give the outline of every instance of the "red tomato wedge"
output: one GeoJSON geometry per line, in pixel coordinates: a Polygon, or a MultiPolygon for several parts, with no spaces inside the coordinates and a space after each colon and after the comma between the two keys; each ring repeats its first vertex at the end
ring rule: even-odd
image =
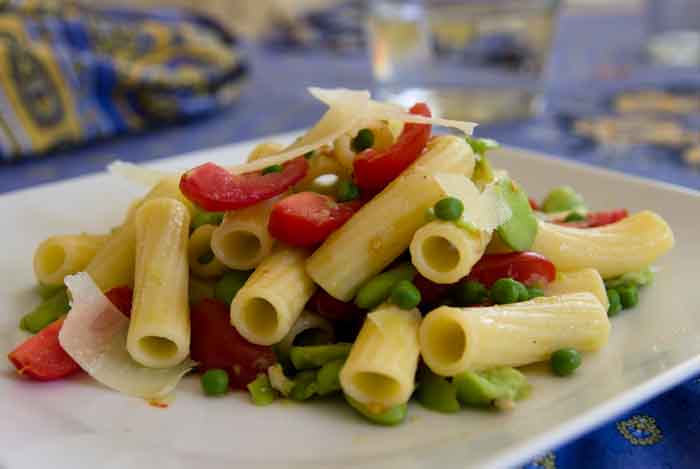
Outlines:
{"type": "Polygon", "coordinates": [[[367,313],[359,308],[352,302],[344,302],[335,298],[323,290],[319,288],[308,302],[308,307],[319,315],[328,319],[336,321],[349,321],[363,317],[367,313]]]}
{"type": "Polygon", "coordinates": [[[324,241],[331,233],[343,225],[362,206],[362,202],[356,201],[338,203],[328,196],[312,192],[302,192],[288,196],[273,206],[268,223],[268,230],[274,238],[294,246],[309,247],[317,245],[324,241]]]}
{"type": "Polygon", "coordinates": [[[217,368],[226,370],[228,374],[231,388],[236,389],[246,389],[246,385],[254,380],[259,373],[265,373],[268,367],[276,363],[276,356],[270,347],[253,344],[244,339],[231,324],[229,307],[221,301],[207,298],[202,300],[194,306],[191,312],[191,358],[200,363],[200,369],[204,371],[217,368]]]}
{"type": "Polygon", "coordinates": [[[24,342],[8,355],[8,357],[20,374],[35,380],[46,381],[60,379],[70,375],[80,370],[79,366],[63,349],[59,344],[58,335],[65,319],[61,317],[24,342]]]}
{"type": "Polygon", "coordinates": [[[104,294],[115,307],[127,317],[130,317],[132,306],[133,292],[131,288],[127,286],[122,286],[113,288],[104,294]]]}
{"type": "MultiPolygon", "coordinates": [[[[372,149],[367,149],[356,156],[353,163],[354,173],[357,185],[364,191],[368,193],[378,193],[419,157],[428,141],[431,134],[431,125],[408,123],[395,143],[388,150],[380,151],[372,149]]],[[[409,110],[413,114],[420,115],[431,118],[431,113],[426,103],[417,103],[409,110]]]]}
{"type": "Polygon", "coordinates": [[[437,284],[424,277],[420,274],[416,274],[413,280],[413,284],[419,291],[421,295],[421,306],[435,305],[446,296],[452,285],[446,284],[437,284]]]}
{"type": "Polygon", "coordinates": [[[227,211],[243,208],[271,198],[284,192],[305,176],[308,170],[308,163],[305,158],[300,157],[282,164],[282,171],[265,174],[260,171],[238,175],[233,174],[224,168],[213,163],[206,163],[184,173],[180,181],[180,189],[186,197],[207,211],[227,211]]]}
{"type": "Polygon", "coordinates": [[[539,206],[537,202],[533,197],[529,197],[528,199],[530,206],[532,209],[533,210],[539,210],[539,206]]]}
{"type": "Polygon", "coordinates": [[[502,278],[512,278],[529,286],[538,285],[542,287],[556,278],[556,269],[553,263],[541,255],[533,252],[517,252],[513,253],[484,255],[475,265],[468,276],[469,279],[478,281],[490,288],[494,282],[502,278]]]}
{"type": "Polygon", "coordinates": [[[580,228],[592,228],[599,227],[615,223],[625,218],[629,215],[627,209],[617,209],[617,210],[594,212],[587,213],[585,220],[573,222],[566,222],[562,220],[555,222],[562,225],[580,228]]]}

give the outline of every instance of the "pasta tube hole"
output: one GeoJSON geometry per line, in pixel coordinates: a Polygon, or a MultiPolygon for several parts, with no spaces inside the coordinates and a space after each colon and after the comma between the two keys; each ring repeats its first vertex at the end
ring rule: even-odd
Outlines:
{"type": "Polygon", "coordinates": [[[139,346],[144,353],[159,360],[166,360],[170,359],[178,353],[178,346],[171,340],[163,337],[155,336],[145,336],[139,340],[139,346]]]}
{"type": "Polygon", "coordinates": [[[467,347],[467,337],[462,327],[458,322],[446,317],[437,317],[430,323],[430,327],[426,331],[424,347],[432,357],[434,361],[447,365],[457,362],[462,359],[467,347]]]}
{"type": "Polygon", "coordinates": [[[261,242],[257,235],[248,231],[237,230],[227,233],[222,241],[221,245],[227,258],[238,259],[240,263],[252,262],[260,256],[262,248],[261,242]]]}
{"type": "Polygon", "coordinates": [[[268,301],[262,298],[252,298],[245,305],[243,311],[243,320],[249,330],[257,335],[264,336],[271,336],[278,330],[278,315],[275,307],[268,301]]]}
{"type": "Polygon", "coordinates": [[[386,375],[374,372],[357,372],[352,379],[354,385],[358,392],[366,396],[371,396],[377,401],[388,401],[396,398],[401,392],[401,385],[393,378],[386,375]]]}
{"type": "Polygon", "coordinates": [[[447,272],[453,270],[458,266],[460,259],[460,251],[446,238],[438,236],[431,236],[424,240],[422,245],[423,257],[430,268],[437,272],[447,272]]]}
{"type": "Polygon", "coordinates": [[[41,251],[37,256],[39,270],[45,275],[49,275],[55,273],[64,265],[67,256],[65,250],[62,246],[54,244],[47,244],[42,247],[41,251]]]}

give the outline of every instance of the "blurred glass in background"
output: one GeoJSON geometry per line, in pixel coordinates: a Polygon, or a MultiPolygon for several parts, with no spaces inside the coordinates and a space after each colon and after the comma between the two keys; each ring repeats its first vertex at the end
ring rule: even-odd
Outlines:
{"type": "Polygon", "coordinates": [[[647,7],[647,14],[650,36],[648,44],[648,51],[652,60],[662,64],[677,66],[700,66],[700,0],[648,0],[647,7]]]}
{"type": "Polygon", "coordinates": [[[376,92],[380,98],[408,105],[420,100],[428,102],[435,113],[449,118],[478,121],[483,123],[528,117],[541,106],[542,78],[550,53],[559,0],[406,0],[377,0],[369,3],[367,33],[376,92]]]}

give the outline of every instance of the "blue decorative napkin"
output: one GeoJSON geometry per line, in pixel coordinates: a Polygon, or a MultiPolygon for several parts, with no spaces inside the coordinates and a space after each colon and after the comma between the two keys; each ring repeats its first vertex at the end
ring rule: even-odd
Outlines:
{"type": "Polygon", "coordinates": [[[181,10],[142,11],[92,8],[77,3],[46,0],[0,0],[0,162],[41,154],[57,148],[193,118],[215,111],[236,98],[248,68],[237,52],[235,38],[209,19],[181,10]]]}

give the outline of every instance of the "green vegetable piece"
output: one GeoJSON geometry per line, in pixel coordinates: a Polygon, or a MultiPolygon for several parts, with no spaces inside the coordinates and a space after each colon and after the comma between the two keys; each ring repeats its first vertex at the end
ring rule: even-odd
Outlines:
{"type": "Polygon", "coordinates": [[[294,385],[291,390],[289,397],[294,400],[301,401],[307,400],[313,396],[317,391],[316,371],[312,370],[306,370],[297,374],[293,381],[294,385]]]}
{"type": "Polygon", "coordinates": [[[191,224],[191,230],[195,230],[200,227],[207,224],[214,225],[220,225],[223,220],[224,213],[220,212],[215,212],[199,211],[192,217],[191,224]]]}
{"type": "Polygon", "coordinates": [[[616,288],[622,286],[632,286],[643,287],[652,283],[654,278],[654,272],[649,267],[637,272],[630,272],[614,278],[605,280],[606,288],[616,288]]]}
{"type": "Polygon", "coordinates": [[[583,199],[571,186],[560,186],[551,190],[545,198],[541,206],[542,210],[547,213],[558,212],[580,209],[586,209],[583,199]]]}
{"type": "Polygon", "coordinates": [[[586,216],[580,212],[574,211],[570,213],[564,218],[564,222],[573,222],[584,221],[586,220],[586,216]]]}
{"type": "Polygon", "coordinates": [[[269,405],[274,401],[275,397],[274,391],[266,374],[259,374],[255,380],[246,385],[252,401],[255,405],[262,406],[269,405]]]}
{"type": "Polygon", "coordinates": [[[606,291],[609,302],[608,315],[610,317],[616,316],[622,309],[622,305],[619,293],[614,289],[607,289],[606,291]]]}
{"type": "Polygon", "coordinates": [[[440,376],[434,374],[426,370],[420,374],[418,387],[416,393],[418,401],[425,407],[431,410],[446,413],[453,413],[460,410],[460,405],[457,399],[457,388],[455,384],[440,376]]]}
{"type": "Polygon", "coordinates": [[[281,364],[277,362],[277,364],[270,366],[267,371],[268,378],[272,388],[280,392],[285,397],[291,393],[295,383],[286,376],[281,364]]]}
{"type": "Polygon", "coordinates": [[[490,292],[490,297],[493,302],[497,304],[511,304],[520,301],[521,296],[524,288],[526,295],[528,290],[519,282],[511,278],[503,278],[496,281],[492,286],[490,292]]]}
{"type": "Polygon", "coordinates": [[[544,291],[539,288],[534,287],[530,288],[527,288],[528,294],[528,299],[531,299],[544,296],[544,291]]]}
{"type": "Polygon", "coordinates": [[[394,268],[386,271],[376,276],[365,283],[358,292],[355,298],[355,304],[359,307],[365,309],[373,309],[387,299],[390,295],[395,285],[402,280],[411,281],[417,272],[411,263],[404,263],[394,268]]]}
{"type": "Polygon", "coordinates": [[[472,148],[473,152],[479,155],[483,155],[489,150],[499,148],[500,144],[496,141],[492,139],[486,138],[475,138],[470,136],[466,136],[465,138],[472,148]]]}
{"type": "Polygon", "coordinates": [[[237,293],[244,284],[252,273],[252,271],[240,271],[235,270],[226,272],[220,280],[216,284],[214,290],[215,298],[227,304],[230,304],[237,293]]]}
{"type": "Polygon", "coordinates": [[[434,212],[436,217],[442,220],[451,221],[459,219],[461,217],[464,210],[464,205],[460,199],[453,197],[445,197],[436,203],[434,207],[434,212]]]}
{"type": "Polygon", "coordinates": [[[359,131],[356,136],[352,139],[351,144],[351,148],[355,153],[359,153],[367,149],[372,147],[374,144],[374,134],[370,129],[364,128],[359,131]]]}
{"type": "Polygon", "coordinates": [[[50,298],[44,301],[32,311],[24,316],[20,322],[20,328],[32,333],[37,333],[50,324],[55,321],[61,316],[69,312],[70,308],[69,300],[66,288],[65,287],[50,298]]]}
{"type": "Polygon", "coordinates": [[[518,295],[518,302],[528,301],[530,299],[529,292],[526,286],[519,282],[517,283],[519,283],[518,290],[519,290],[518,295]]]}
{"type": "Polygon", "coordinates": [[[201,378],[201,385],[205,394],[211,396],[222,395],[229,391],[229,378],[227,372],[221,369],[210,369],[203,374],[201,378]]]}
{"type": "Polygon", "coordinates": [[[477,158],[472,176],[472,180],[482,191],[485,186],[489,184],[495,180],[495,175],[492,167],[488,158],[482,155],[481,157],[477,158]]]}
{"type": "Polygon", "coordinates": [[[62,290],[66,288],[63,284],[59,285],[49,285],[40,283],[36,286],[36,290],[38,294],[43,300],[47,300],[54,296],[62,290]]]}
{"type": "Polygon", "coordinates": [[[299,370],[318,368],[333,360],[344,359],[349,355],[352,344],[348,343],[335,343],[337,344],[325,345],[299,346],[290,347],[290,359],[295,368],[299,370]]]}
{"type": "Polygon", "coordinates": [[[346,179],[344,179],[338,182],[337,189],[337,196],[338,202],[346,202],[354,200],[358,198],[360,194],[359,188],[351,181],[346,179]]]}
{"type": "Polygon", "coordinates": [[[388,426],[396,425],[404,421],[407,414],[407,405],[405,404],[396,405],[387,409],[374,409],[359,402],[347,395],[344,395],[346,400],[350,406],[370,421],[376,424],[388,426]]]}
{"type": "Polygon", "coordinates": [[[639,303],[638,288],[635,286],[624,286],[616,288],[619,295],[621,304],[623,309],[627,309],[635,307],[639,303]]]}
{"type": "Polygon", "coordinates": [[[203,265],[209,264],[210,262],[214,260],[214,255],[210,248],[209,250],[208,250],[197,258],[197,262],[203,265]]]}
{"type": "Polygon", "coordinates": [[[530,386],[525,376],[516,369],[508,367],[500,367],[480,372],[466,371],[455,376],[453,382],[457,388],[457,398],[463,405],[481,407],[495,405],[497,401],[515,401],[520,400],[528,396],[530,391],[530,386]]]}
{"type": "Polygon", "coordinates": [[[452,288],[452,296],[458,306],[470,306],[482,304],[484,300],[488,297],[489,293],[485,286],[479,282],[475,281],[464,281],[459,283],[452,288]]]}
{"type": "Polygon", "coordinates": [[[558,376],[567,376],[572,374],[580,365],[582,360],[579,352],[572,348],[563,348],[553,353],[550,359],[550,365],[553,372],[558,376]]]}
{"type": "Polygon", "coordinates": [[[525,251],[529,249],[534,241],[538,228],[538,224],[528,200],[527,194],[510,179],[505,178],[499,181],[497,185],[500,194],[505,203],[509,206],[512,214],[511,218],[497,228],[497,232],[504,243],[514,250],[519,251],[525,251]]]}
{"type": "Polygon", "coordinates": [[[421,295],[419,290],[408,280],[401,280],[396,284],[391,293],[391,302],[398,306],[400,308],[406,310],[416,308],[421,301],[421,295]]]}
{"type": "Polygon", "coordinates": [[[324,396],[341,390],[341,387],[339,377],[340,372],[345,362],[345,359],[337,359],[324,364],[319,370],[316,376],[317,391],[319,395],[324,396]]]}
{"type": "Polygon", "coordinates": [[[281,165],[277,164],[276,164],[264,168],[262,171],[262,175],[265,175],[273,173],[277,173],[282,172],[283,169],[281,165]]]}

